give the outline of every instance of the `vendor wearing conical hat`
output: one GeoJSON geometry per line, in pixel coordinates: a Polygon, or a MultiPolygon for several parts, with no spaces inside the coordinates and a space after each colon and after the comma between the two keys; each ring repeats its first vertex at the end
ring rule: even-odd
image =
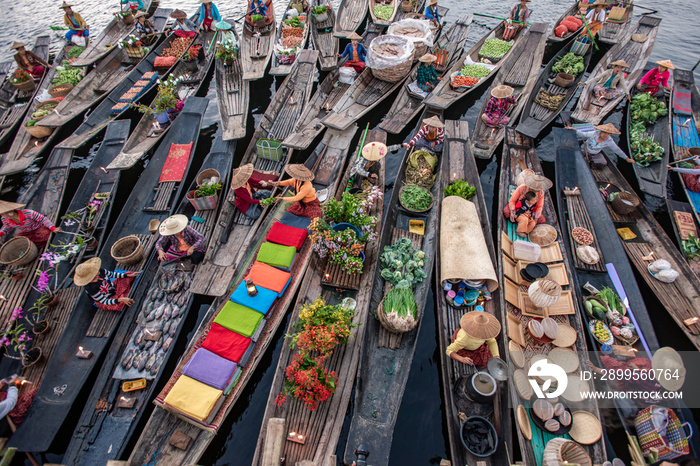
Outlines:
{"type": "Polygon", "coordinates": [[[285,169],[286,173],[292,177],[288,180],[271,182],[270,184],[274,186],[294,186],[295,195],[288,197],[277,197],[278,200],[293,203],[286,211],[298,216],[306,217],[311,219],[321,217],[322,213],[320,207],[320,203],[316,195],[315,189],[312,183],[314,176],[313,172],[302,164],[289,164],[285,169]]]}
{"type": "MultiPolygon", "coordinates": [[[[577,136],[580,140],[584,140],[583,151],[592,169],[598,169],[607,164],[603,150],[607,149],[616,154],[619,158],[623,159],[629,163],[634,163],[634,160],[624,153],[610,136],[613,134],[621,134],[619,130],[611,123],[576,130],[577,136]]],[[[575,129],[569,126],[565,129],[575,129]]]]}
{"type": "Polygon", "coordinates": [[[145,45],[152,45],[158,37],[156,35],[158,31],[153,24],[146,18],[147,14],[142,11],[138,11],[134,16],[136,21],[134,29],[134,33],[141,41],[145,45]]]}
{"type": "Polygon", "coordinates": [[[87,24],[80,14],[72,10],[72,5],[69,4],[64,0],[60,8],[64,10],[64,25],[70,29],[65,35],[65,38],[70,42],[73,36],[89,37],[89,29],[87,24]]]}
{"type": "Polygon", "coordinates": [[[441,18],[439,14],[438,5],[438,0],[429,0],[428,4],[425,9],[424,14],[425,18],[429,20],[435,24],[435,25],[440,26],[441,24],[441,18]]]}
{"type": "Polygon", "coordinates": [[[196,32],[198,28],[197,24],[196,24],[188,18],[186,13],[180,9],[176,9],[171,13],[170,17],[176,20],[173,26],[172,25],[172,30],[179,30],[185,32],[196,32]]]}
{"type": "Polygon", "coordinates": [[[355,32],[351,32],[347,37],[352,42],[347,45],[342,54],[339,55],[341,59],[346,57],[347,61],[342,66],[354,68],[358,73],[364,70],[367,53],[366,48],[358,42],[362,37],[355,32]]]}
{"type": "MultiPolygon", "coordinates": [[[[589,89],[593,88],[591,93],[598,99],[613,100],[625,94],[629,100],[630,98],[629,89],[623,71],[630,66],[622,59],[610,63],[613,66],[594,78],[589,79],[586,83],[580,82],[579,85],[585,85],[589,89]]],[[[590,107],[590,97],[588,97],[588,104],[590,107]]]]}
{"type": "Polygon", "coordinates": [[[59,232],[62,230],[55,226],[48,218],[41,214],[32,210],[24,209],[25,204],[19,204],[0,200],[0,213],[2,225],[0,228],[0,241],[15,230],[17,236],[24,236],[31,240],[41,250],[47,243],[52,232],[59,232]]]}
{"type": "Polygon", "coordinates": [[[422,121],[422,125],[420,129],[412,139],[408,143],[404,143],[403,146],[406,150],[414,146],[418,149],[426,149],[436,153],[442,152],[444,137],[444,123],[435,115],[422,121]]]}
{"type": "Polygon", "coordinates": [[[522,0],[512,8],[508,18],[505,22],[505,26],[502,38],[507,41],[512,39],[517,31],[523,28],[527,27],[527,23],[531,12],[527,5],[531,0],[522,0]]]}
{"type": "Polygon", "coordinates": [[[591,10],[589,10],[585,17],[588,28],[584,27],[579,37],[587,37],[594,36],[601,30],[606,18],[606,10],[607,2],[604,0],[600,0],[588,5],[591,10]],[[588,35],[590,30],[590,36],[588,35]]]}
{"type": "Polygon", "coordinates": [[[186,215],[176,214],[166,219],[159,225],[159,231],[161,238],[157,241],[156,246],[159,261],[169,260],[180,260],[189,259],[192,264],[197,264],[201,262],[204,256],[204,252],[201,248],[204,246],[205,240],[204,236],[199,233],[188,225],[189,220],[186,215]]]}
{"type": "Polygon", "coordinates": [[[42,76],[47,68],[52,68],[47,62],[33,52],[25,49],[26,44],[22,42],[14,41],[11,47],[12,50],[16,50],[14,57],[18,67],[30,73],[33,77],[38,77],[42,76]]]}
{"type": "Polygon", "coordinates": [[[204,31],[212,31],[212,24],[215,20],[217,23],[221,21],[221,17],[215,4],[210,0],[201,0],[202,4],[200,8],[200,12],[197,20],[200,24],[201,29],[204,31]]]}
{"type": "Polygon", "coordinates": [[[251,162],[233,170],[231,187],[234,191],[236,209],[250,218],[255,219],[259,218],[262,212],[260,204],[261,199],[270,198],[271,192],[265,188],[267,184],[260,180],[251,177],[255,168],[251,162]]]}
{"type": "Polygon", "coordinates": [[[131,285],[134,278],[138,276],[141,272],[119,272],[109,271],[101,268],[101,258],[93,258],[84,262],[77,266],[74,274],[73,281],[76,286],[84,287],[84,291],[90,296],[97,307],[104,310],[118,311],[134,303],[133,299],[128,298],[131,285]]]}
{"type": "Polygon", "coordinates": [[[361,152],[362,157],[356,159],[351,170],[351,176],[354,181],[354,185],[361,188],[364,180],[372,184],[376,184],[379,178],[381,164],[377,163],[386,156],[388,149],[386,145],[380,142],[373,141],[366,143],[361,152]]]}
{"type": "Polygon", "coordinates": [[[518,223],[518,230],[515,232],[520,236],[526,236],[533,229],[535,225],[547,222],[542,213],[544,205],[545,192],[552,187],[553,183],[543,175],[531,173],[524,176],[523,184],[519,185],[512,194],[507,205],[503,210],[503,215],[510,219],[511,222],[518,223]]]}
{"type": "Polygon", "coordinates": [[[655,97],[664,97],[664,89],[670,91],[671,87],[668,85],[670,76],[669,70],[674,70],[675,68],[670,60],[663,60],[655,62],[659,66],[651,70],[645,74],[637,85],[637,90],[648,93],[655,97]]]}
{"type": "Polygon", "coordinates": [[[249,10],[246,16],[246,22],[252,26],[255,26],[250,18],[254,15],[260,15],[265,17],[265,22],[268,26],[272,21],[273,18],[270,17],[269,12],[267,5],[268,2],[264,0],[250,0],[249,5],[249,10]]]}
{"type": "Polygon", "coordinates": [[[514,89],[506,85],[500,85],[495,87],[491,91],[491,97],[487,104],[484,112],[481,116],[482,121],[488,126],[496,128],[502,127],[508,124],[509,120],[508,112],[517,101],[513,96],[514,89]]]}
{"type": "Polygon", "coordinates": [[[428,92],[432,91],[435,87],[440,79],[439,75],[435,69],[433,63],[438,59],[434,54],[427,53],[422,56],[419,59],[420,64],[417,70],[417,74],[416,83],[423,91],[428,92]]]}
{"type": "Polygon", "coordinates": [[[496,339],[501,330],[501,326],[497,318],[488,312],[478,311],[472,311],[463,315],[460,321],[460,328],[453,334],[452,342],[446,349],[446,353],[451,359],[480,368],[486,367],[489,360],[493,357],[499,357],[498,345],[496,339]]]}

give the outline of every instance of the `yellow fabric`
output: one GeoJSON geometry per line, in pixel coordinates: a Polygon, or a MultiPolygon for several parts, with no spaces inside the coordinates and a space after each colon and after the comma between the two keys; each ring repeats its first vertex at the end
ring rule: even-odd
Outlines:
{"type": "Polygon", "coordinates": [[[446,354],[449,356],[452,352],[456,352],[462,349],[465,349],[469,351],[473,351],[477,349],[485,342],[486,342],[491,352],[494,357],[499,357],[499,352],[497,343],[495,339],[484,340],[476,339],[468,335],[464,330],[460,329],[454,342],[449,345],[446,350],[446,354]]]}
{"type": "MultiPolygon", "coordinates": [[[[79,13],[75,12],[73,12],[74,19],[78,22],[79,26],[83,29],[87,29],[87,24],[79,13]]],[[[64,14],[64,23],[68,28],[73,29],[74,26],[73,23],[68,15],[64,14]]]]}
{"type": "Polygon", "coordinates": [[[222,390],[218,390],[191,378],[183,375],[177,381],[164,399],[165,404],[186,415],[203,422],[207,419],[223,394],[222,390]]]}
{"type": "MultiPolygon", "coordinates": [[[[283,197],[282,200],[289,202],[294,202],[301,201],[305,203],[308,203],[317,199],[315,190],[311,181],[306,181],[302,183],[301,188],[297,194],[291,197],[283,197]]],[[[292,178],[287,180],[280,182],[280,186],[294,186],[297,181],[292,178]]]]}

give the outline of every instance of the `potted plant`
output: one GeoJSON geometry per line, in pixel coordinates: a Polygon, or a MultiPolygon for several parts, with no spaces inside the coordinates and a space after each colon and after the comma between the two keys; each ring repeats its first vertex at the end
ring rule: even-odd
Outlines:
{"type": "Polygon", "coordinates": [[[25,92],[32,92],[35,88],[35,83],[33,78],[31,74],[24,69],[18,68],[13,73],[10,82],[19,90],[25,92]]]}
{"type": "Polygon", "coordinates": [[[42,355],[42,350],[38,347],[34,347],[28,348],[29,342],[33,340],[29,335],[23,324],[16,323],[22,317],[22,308],[17,308],[12,313],[9,322],[10,328],[0,334],[0,346],[5,347],[5,357],[21,361],[23,367],[28,367],[34,364],[40,360],[42,355]]]}
{"type": "Polygon", "coordinates": [[[125,51],[128,57],[134,59],[139,59],[144,57],[148,50],[148,47],[143,47],[143,43],[139,38],[132,34],[131,34],[126,37],[118,42],[118,46],[125,51]]]}
{"type": "Polygon", "coordinates": [[[158,93],[151,106],[140,104],[136,105],[132,104],[132,106],[136,108],[142,113],[148,113],[153,114],[155,119],[161,125],[166,125],[169,121],[169,117],[168,113],[175,110],[179,104],[173,88],[160,86],[158,93]]]}
{"type": "Polygon", "coordinates": [[[234,61],[238,59],[239,49],[237,45],[231,42],[227,42],[222,44],[217,44],[217,49],[215,54],[215,58],[224,62],[224,66],[230,66],[234,61]]]}
{"type": "Polygon", "coordinates": [[[258,28],[262,28],[266,26],[265,18],[263,15],[256,14],[252,15],[251,15],[250,19],[254,26],[258,28]]]}
{"type": "Polygon", "coordinates": [[[44,311],[48,308],[50,300],[57,299],[54,294],[46,294],[37,299],[33,306],[29,308],[28,313],[24,318],[32,327],[32,332],[36,335],[46,333],[50,328],[49,322],[44,317],[44,311]]]}
{"type": "Polygon", "coordinates": [[[222,188],[221,184],[210,181],[204,185],[197,188],[196,190],[188,192],[187,198],[195,209],[197,211],[215,209],[218,203],[218,193],[222,188]]]}
{"type": "Polygon", "coordinates": [[[115,16],[125,24],[128,25],[134,24],[135,20],[134,16],[130,8],[127,10],[116,13],[115,12],[115,16]]]}
{"type": "Polygon", "coordinates": [[[202,52],[202,45],[191,45],[185,53],[182,58],[186,68],[190,71],[197,71],[199,67],[199,63],[200,55],[202,52]]]}
{"type": "Polygon", "coordinates": [[[319,6],[313,7],[312,11],[312,15],[314,18],[316,22],[320,23],[324,22],[328,20],[328,6],[323,5],[319,6]]]}

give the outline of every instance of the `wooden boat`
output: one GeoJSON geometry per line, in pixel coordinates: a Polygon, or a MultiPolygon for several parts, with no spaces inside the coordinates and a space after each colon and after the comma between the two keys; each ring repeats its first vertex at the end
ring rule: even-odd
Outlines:
{"type": "MultiPolygon", "coordinates": [[[[79,290],[74,292],[69,321],[57,345],[36,398],[24,421],[12,437],[12,443],[20,451],[44,452],[48,450],[57,434],[61,431],[71,409],[81,407],[83,401],[78,396],[100,361],[124,313],[96,310],[91,297],[79,290]],[[92,355],[88,360],[75,357],[78,346],[90,351],[92,355]]],[[[182,192],[184,183],[167,182],[159,183],[159,178],[172,144],[184,145],[191,143],[193,151],[199,135],[201,121],[208,103],[207,99],[192,97],[186,102],[183,113],[150,161],[125,204],[99,255],[104,269],[113,270],[118,265],[111,255],[111,247],[117,240],[130,235],[138,235],[144,252],[142,260],[137,264],[126,267],[119,263],[120,268],[128,270],[141,270],[145,268],[152,254],[157,237],[148,231],[150,220],[163,221],[177,206],[176,202],[182,192]]],[[[145,273],[139,277],[139,282],[150,282],[152,275],[145,273]]],[[[188,165],[193,160],[190,155],[188,165]]]]}
{"type": "Polygon", "coordinates": [[[561,43],[566,41],[574,37],[579,35],[583,29],[583,25],[578,29],[576,31],[570,32],[561,37],[557,36],[554,31],[560,24],[566,18],[570,16],[575,16],[580,18],[579,11],[579,2],[575,0],[574,4],[565,10],[553,26],[552,30],[550,34],[547,38],[547,42],[561,43]]]}
{"type": "MultiPolygon", "coordinates": [[[[513,49],[512,47],[495,65],[495,66],[487,76],[482,79],[475,85],[462,92],[453,89],[450,85],[450,79],[443,79],[427,97],[423,99],[423,103],[430,107],[441,109],[446,109],[456,102],[480,87],[495,74],[510,54],[513,49]]],[[[500,24],[488,32],[465,53],[459,59],[455,61],[453,66],[445,73],[446,78],[457,72],[463,67],[465,62],[468,58],[475,62],[479,62],[479,52],[487,39],[492,38],[502,38],[504,29],[503,23],[500,24]]],[[[522,29],[517,32],[513,39],[515,45],[520,40],[524,33],[522,29]]]]}
{"type": "Polygon", "coordinates": [[[243,79],[251,81],[262,78],[264,75],[273,52],[276,36],[276,21],[274,15],[274,9],[272,1],[266,2],[266,6],[272,19],[271,23],[267,26],[259,30],[258,28],[253,26],[246,20],[244,23],[241,41],[240,55],[243,69],[243,79]]]}
{"type": "MultiPolygon", "coordinates": [[[[292,68],[293,62],[283,64],[278,53],[278,48],[282,48],[281,41],[283,37],[283,32],[286,20],[290,20],[292,18],[287,16],[287,12],[292,8],[291,6],[296,0],[290,0],[288,7],[282,15],[281,25],[277,31],[277,35],[273,50],[274,52],[272,56],[271,67],[269,73],[276,76],[284,76],[288,75],[292,68]]],[[[309,35],[310,22],[311,20],[309,16],[310,11],[307,6],[307,9],[298,15],[304,17],[302,39],[297,52],[304,49],[309,35]]]]}
{"type": "MultiPolygon", "coordinates": [[[[152,51],[124,78],[90,114],[85,117],[83,123],[76,129],[74,133],[62,142],[62,146],[73,148],[78,148],[99,134],[111,120],[123,116],[130,107],[127,108],[114,117],[111,113],[111,108],[118,103],[120,97],[132,87],[145,73],[156,71],[153,65],[156,57],[161,55],[162,51],[171,44],[177,36],[175,32],[166,38],[156,49],[152,51]]],[[[152,85],[150,91],[144,92],[135,102],[149,104],[155,95],[157,86],[152,85]]],[[[166,77],[174,66],[164,72],[159,72],[159,79],[166,77]]]]}
{"type": "Polygon", "coordinates": [[[315,6],[326,6],[328,18],[322,22],[317,22],[313,14],[311,20],[311,38],[314,49],[319,51],[319,69],[322,71],[329,71],[337,66],[339,49],[339,39],[332,33],[335,27],[336,17],[335,11],[330,3],[323,5],[321,0],[312,0],[310,10],[311,12],[315,6]]]}
{"type": "Polygon", "coordinates": [[[672,225],[677,247],[686,260],[686,261],[697,277],[700,278],[700,263],[697,259],[689,258],[685,255],[683,246],[685,241],[689,239],[690,233],[696,238],[700,237],[698,233],[700,229],[695,219],[693,206],[689,203],[667,198],[666,203],[667,209],[670,215],[672,225]],[[679,221],[678,217],[688,215],[689,222],[687,223],[687,227],[682,230],[679,226],[679,221]],[[695,230],[695,234],[688,230],[691,223],[695,230]]]}
{"type": "MultiPolygon", "coordinates": [[[[257,171],[280,176],[291,156],[291,152],[281,157],[260,157],[256,143],[261,139],[271,138],[281,140],[288,134],[307,103],[312,90],[315,66],[317,58],[317,51],[305,50],[300,52],[290,74],[274,95],[265,113],[260,120],[240,164],[253,163],[257,171]]],[[[223,296],[227,291],[238,265],[243,258],[246,247],[231,247],[232,244],[241,246],[250,242],[260,226],[265,224],[266,209],[255,222],[238,211],[233,204],[233,189],[226,194],[229,201],[222,208],[206,252],[204,260],[199,266],[191,287],[193,293],[214,296],[223,296]]]]}
{"type": "Polygon", "coordinates": [[[367,15],[367,10],[368,0],[341,0],[338,10],[337,20],[334,26],[333,36],[346,39],[349,34],[356,31],[364,20],[367,15]]]}
{"type": "Polygon", "coordinates": [[[395,17],[397,13],[400,8],[400,2],[397,0],[389,0],[385,1],[379,0],[368,0],[369,13],[372,21],[375,25],[383,27],[387,27],[393,22],[395,17]],[[374,10],[376,6],[380,6],[381,5],[388,5],[394,7],[390,17],[386,19],[381,19],[377,17],[374,10]]]}
{"type": "MultiPolygon", "coordinates": [[[[423,16],[425,9],[426,0],[417,0],[413,2],[413,7],[411,11],[405,12],[402,5],[403,1],[399,0],[397,2],[397,10],[393,22],[396,22],[409,17],[418,17],[423,16]]],[[[441,10],[445,8],[438,5],[440,18],[444,18],[444,15],[441,10]]]]}
{"type": "MultiPolygon", "coordinates": [[[[172,270],[181,270],[188,278],[197,273],[197,267],[187,263],[173,264],[158,263],[154,260],[148,265],[149,269],[156,269],[152,283],[144,281],[138,284],[135,295],[143,297],[126,310],[125,315],[108,352],[66,452],[63,461],[69,464],[97,464],[106,460],[117,459],[125,454],[128,443],[137,431],[136,427],[149,409],[149,402],[169,360],[191,307],[194,296],[186,287],[167,294],[171,299],[172,315],[179,314],[176,318],[163,316],[149,322],[145,318],[154,306],[151,296],[161,290],[159,280],[172,270]],[[147,329],[156,329],[160,327],[164,329],[159,340],[148,349],[145,338],[142,343],[153,362],[151,366],[145,363],[141,371],[123,363],[141,348],[133,342],[147,329]],[[146,379],[146,387],[139,390],[126,392],[123,388],[126,381],[141,378],[146,379]],[[123,406],[126,398],[129,404],[134,403],[130,408],[123,406]],[[102,403],[105,399],[108,404],[107,409],[102,403]],[[170,344],[164,344],[170,338],[170,344]]],[[[220,137],[215,140],[210,153],[203,160],[201,169],[215,169],[221,174],[221,184],[226,185],[229,181],[233,159],[230,154],[235,152],[235,143],[224,142],[220,137]]],[[[174,213],[186,215],[190,219],[194,216],[202,218],[203,222],[190,220],[189,225],[209,241],[217,215],[217,209],[196,211],[187,198],[183,198],[174,213]]],[[[197,190],[197,183],[195,179],[190,186],[189,191],[197,190]]]]}
{"type": "Polygon", "coordinates": [[[537,81],[527,100],[518,124],[516,130],[524,135],[534,138],[555,119],[573,97],[590,61],[592,51],[590,46],[583,57],[584,71],[578,74],[568,88],[563,88],[554,84],[553,79],[556,74],[552,70],[557,61],[566,55],[577,42],[573,41],[568,45],[564,46],[550,61],[540,73],[537,81]],[[540,92],[547,92],[551,95],[563,96],[558,106],[554,109],[542,106],[537,101],[540,92]]]}
{"type": "MultiPolygon", "coordinates": [[[[394,428],[408,378],[424,311],[430,288],[430,280],[428,277],[417,285],[414,290],[417,307],[416,315],[417,327],[404,334],[389,333],[376,318],[367,319],[363,337],[360,365],[357,377],[360,382],[355,389],[354,407],[346,444],[344,462],[350,465],[355,459],[354,450],[362,444],[372,454],[372,465],[379,466],[388,464],[394,428]],[[392,376],[388,378],[387,371],[392,371],[392,376]]],[[[423,215],[410,214],[399,207],[399,186],[396,182],[385,214],[379,248],[380,255],[384,247],[393,244],[400,238],[409,238],[414,248],[424,250],[424,270],[431,271],[434,263],[435,253],[437,209],[433,207],[423,215]],[[424,236],[409,231],[409,222],[412,218],[424,220],[424,236]]],[[[375,273],[369,309],[374,310],[378,308],[388,290],[380,273],[375,273]]],[[[410,151],[406,150],[396,180],[404,181],[410,151]]],[[[438,197],[441,173],[437,170],[435,183],[431,191],[434,197],[438,197]]],[[[429,106],[423,112],[421,120],[436,114],[429,106]]]]}
{"type": "MultiPolygon", "coordinates": [[[[72,64],[72,66],[87,66],[95,63],[107,55],[117,44],[134,30],[135,23],[128,25],[115,16],[106,27],[94,38],[91,37],[87,46],[81,54],[72,64]]],[[[144,7],[148,11],[157,7],[159,1],[147,0],[144,7]]]]}
{"type": "MultiPolygon", "coordinates": [[[[509,127],[506,132],[505,142],[501,162],[500,189],[497,215],[498,221],[499,271],[503,280],[502,307],[507,311],[502,314],[501,327],[515,343],[508,343],[506,353],[511,371],[510,379],[512,407],[522,405],[527,409],[531,404],[529,399],[522,399],[512,375],[522,361],[511,349],[511,345],[520,344],[525,362],[538,355],[547,355],[554,347],[552,343],[541,344],[534,340],[526,329],[531,319],[544,316],[542,309],[533,307],[524,286],[517,284],[521,279],[518,270],[525,263],[515,260],[513,249],[515,238],[521,239],[515,233],[516,226],[501,214],[508,202],[512,188],[517,185],[517,177],[525,168],[542,175],[542,170],[534,146],[533,140],[516,132],[513,128],[509,127]]],[[[557,239],[543,250],[538,260],[547,264],[550,271],[548,277],[560,284],[563,289],[561,296],[555,304],[547,309],[547,314],[556,320],[562,328],[571,327],[576,335],[576,341],[571,347],[577,354],[580,368],[586,368],[588,359],[585,336],[588,331],[584,326],[580,316],[583,311],[579,306],[578,291],[572,284],[573,266],[565,252],[565,244],[557,220],[557,215],[549,192],[545,192],[543,215],[547,223],[557,230],[557,239]]],[[[531,440],[524,435],[520,427],[517,430],[523,460],[526,465],[540,464],[546,443],[557,436],[543,432],[527,414],[533,436],[531,440]]],[[[601,439],[584,447],[593,463],[601,463],[606,459],[605,446],[601,439]]],[[[581,401],[569,401],[565,399],[571,411],[585,410],[600,418],[597,402],[592,399],[581,401]]],[[[591,389],[590,382],[571,386],[584,390],[591,389]]],[[[570,399],[574,398],[565,394],[570,399]]]]}
{"type": "MultiPolygon", "coordinates": [[[[54,112],[37,123],[37,126],[60,127],[71,121],[100,101],[107,95],[131,72],[134,65],[126,56],[125,52],[117,47],[112,47],[107,55],[92,69],[56,107],[54,112]]],[[[157,31],[162,31],[169,17],[173,10],[158,8],[151,19],[157,31]]],[[[159,42],[155,41],[152,49],[159,42]]]]}
{"type": "Polygon", "coordinates": [[[513,96],[518,102],[512,106],[507,115],[509,124],[513,124],[518,118],[527,100],[535,85],[541,65],[546,43],[546,33],[548,25],[544,23],[533,23],[522,39],[514,46],[516,50],[508,57],[496,76],[484,99],[479,115],[476,119],[471,145],[471,149],[475,157],[489,159],[504,138],[506,125],[495,127],[488,126],[481,118],[491,97],[491,91],[501,85],[508,85],[514,89],[513,96]]]}
{"type": "MultiPolygon", "coordinates": [[[[473,306],[462,309],[453,307],[448,301],[444,288],[444,278],[441,257],[447,245],[438,240],[437,248],[435,282],[437,308],[436,309],[443,396],[452,464],[475,464],[479,461],[494,465],[508,464],[512,451],[512,436],[511,413],[509,409],[509,391],[507,383],[501,382],[493,403],[482,404],[471,400],[465,391],[465,386],[474,372],[472,367],[454,360],[445,353],[455,330],[459,329],[461,317],[467,312],[475,310],[473,306]],[[477,458],[463,446],[460,413],[470,416],[480,416],[488,420],[495,426],[498,437],[496,452],[487,459],[477,458]]],[[[481,234],[495,274],[496,261],[488,211],[474,157],[470,150],[468,121],[447,120],[445,130],[446,146],[443,150],[443,159],[441,171],[441,192],[455,179],[462,179],[477,189],[472,201],[481,223],[481,232],[477,229],[468,233],[466,227],[461,244],[470,239],[479,242],[481,234]]],[[[484,302],[484,311],[492,314],[501,320],[501,298],[502,290],[498,288],[491,292],[491,300],[484,302]]],[[[499,353],[504,355],[507,333],[502,331],[499,337],[499,353]]],[[[442,225],[444,213],[441,202],[437,202],[438,218],[442,225]]]]}
{"type": "Polygon", "coordinates": [[[600,31],[598,32],[597,41],[607,44],[616,44],[623,39],[628,34],[628,30],[631,26],[631,22],[633,15],[634,4],[630,2],[625,6],[615,6],[607,15],[606,21],[604,22],[600,31]]]}
{"type": "MultiPolygon", "coordinates": [[[[314,255],[304,277],[304,284],[295,303],[290,326],[299,321],[299,314],[301,307],[321,297],[328,304],[336,304],[347,298],[353,298],[356,303],[352,323],[358,326],[352,330],[347,343],[323,364],[326,369],[339,375],[332,399],[319,404],[315,410],[309,411],[300,400],[292,398],[278,407],[275,401],[277,395],[283,391],[286,377],[284,372],[297,352],[285,344],[281,353],[270,392],[252,465],[264,464],[271,452],[275,450],[288,431],[294,431],[305,436],[304,444],[284,442],[281,453],[292,465],[305,460],[322,465],[336,450],[355,379],[365,323],[368,317],[371,285],[378,256],[378,243],[370,244],[365,248],[364,274],[352,277],[341,272],[337,266],[330,266],[327,261],[314,255]],[[283,419],[285,427],[283,432],[273,426],[283,419]],[[331,277],[327,284],[324,277],[331,277]]],[[[350,182],[352,162],[360,155],[362,147],[358,146],[342,179],[338,184],[334,197],[340,201],[350,182]]],[[[386,142],[386,133],[380,131],[367,132],[365,142],[386,142]]],[[[382,224],[383,202],[379,200],[370,213],[378,219],[377,226],[382,224]]],[[[384,188],[384,164],[382,159],[376,186],[384,188]]]]}
{"type": "MultiPolygon", "coordinates": [[[[215,79],[217,98],[217,103],[222,130],[222,136],[225,141],[244,138],[246,134],[250,89],[249,82],[243,79],[242,59],[237,59],[229,66],[224,65],[223,60],[215,60],[215,79]]],[[[232,27],[232,32],[235,36],[236,42],[240,43],[237,31],[232,27]]]]}
{"type": "MultiPolygon", "coordinates": [[[[35,89],[29,92],[19,91],[10,81],[8,77],[4,80],[0,89],[0,146],[6,142],[14,135],[21,120],[28,110],[30,105],[50,70],[47,70],[38,82],[35,81],[35,89]]],[[[47,35],[37,36],[32,52],[48,62],[49,56],[50,37],[47,35]]],[[[13,60],[10,75],[16,68],[15,64],[13,60]]]]}
{"type": "MultiPolygon", "coordinates": [[[[641,76],[642,70],[652,52],[661,19],[648,16],[642,16],[634,29],[630,28],[625,36],[604,55],[589,76],[589,81],[599,76],[609,68],[611,63],[623,58],[630,66],[626,71],[627,75],[625,81],[631,89],[641,76]],[[643,44],[630,40],[633,33],[646,35],[647,39],[643,44]]],[[[583,90],[571,117],[574,121],[589,123],[597,125],[627,96],[623,95],[611,100],[593,98],[593,85],[586,85],[583,90]]]]}
{"type": "MultiPolygon", "coordinates": [[[[216,30],[208,32],[200,32],[193,42],[191,46],[202,46],[202,58],[198,60],[198,67],[196,71],[188,70],[188,65],[182,60],[178,61],[172,70],[169,76],[182,80],[176,87],[177,99],[184,101],[190,96],[201,94],[213,63],[216,50],[214,48],[217,35],[216,30]]],[[[132,167],[148,153],[164,136],[172,126],[173,122],[178,118],[178,113],[165,128],[155,126],[156,120],[154,114],[148,113],[141,117],[134,130],[118,156],[107,166],[107,170],[124,170],[132,167]]]]}
{"type": "MultiPolygon", "coordinates": [[[[670,155],[670,109],[668,114],[664,116],[660,116],[654,124],[646,126],[645,134],[650,137],[661,146],[664,151],[661,160],[651,163],[648,167],[643,167],[636,163],[633,164],[634,171],[637,178],[640,190],[646,194],[665,199],[667,191],[668,165],[670,155]]],[[[626,110],[627,132],[626,130],[627,145],[631,150],[630,131],[630,127],[632,123],[630,112],[630,106],[628,102],[626,110]]],[[[644,68],[642,73],[644,74],[657,66],[655,62],[648,62],[644,68]]],[[[673,100],[665,97],[658,99],[668,105],[673,100]]],[[[673,73],[668,84],[673,88],[673,73]]]]}
{"type": "MultiPolygon", "coordinates": [[[[408,78],[404,83],[386,116],[378,127],[392,134],[400,133],[423,109],[423,97],[408,87],[416,81],[418,67],[416,65],[411,72],[408,78]]],[[[439,73],[442,72],[443,79],[446,70],[451,69],[455,61],[461,57],[467,38],[473,15],[469,14],[462,17],[452,24],[446,33],[441,35],[429,53],[434,53],[438,50],[443,49],[447,51],[447,55],[444,66],[440,67],[439,73]]]]}
{"type": "MultiPolygon", "coordinates": [[[[297,253],[291,269],[291,279],[282,295],[277,298],[253,336],[254,344],[248,347],[249,357],[244,356],[241,372],[228,395],[222,398],[222,403],[216,406],[206,422],[198,421],[167,405],[164,400],[182,373],[184,366],[202,345],[213,324],[216,317],[228,301],[228,296],[217,300],[209,309],[196,333],[190,340],[190,344],[171,377],[153,403],[157,405],[134,448],[129,459],[132,464],[143,464],[149,461],[155,464],[196,464],[214,437],[218,429],[234,407],[274,337],[287,312],[301,283],[304,270],[308,267],[312,253],[309,239],[297,253]],[[174,447],[167,441],[174,432],[180,432],[193,439],[184,450],[174,447]]],[[[328,184],[326,188],[332,193],[336,190],[340,177],[339,172],[347,156],[349,143],[341,149],[317,150],[304,164],[317,173],[323,172],[328,184]]],[[[246,258],[237,268],[234,285],[241,283],[256,260],[258,251],[273,224],[287,221],[284,215],[288,206],[280,202],[266,218],[265,223],[255,235],[254,241],[248,243],[246,258]]],[[[354,133],[357,128],[353,128],[346,133],[354,133]]]]}

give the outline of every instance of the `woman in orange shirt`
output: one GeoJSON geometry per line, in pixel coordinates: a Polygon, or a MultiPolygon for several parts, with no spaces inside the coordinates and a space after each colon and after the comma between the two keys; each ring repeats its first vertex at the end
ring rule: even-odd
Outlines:
{"type": "Polygon", "coordinates": [[[517,187],[512,194],[508,204],[503,210],[503,215],[510,219],[511,222],[516,222],[516,213],[521,206],[525,196],[528,191],[533,191],[536,196],[536,203],[532,214],[537,224],[545,223],[545,219],[542,213],[544,202],[544,192],[552,187],[552,182],[542,175],[534,174],[524,175],[523,184],[517,187]]]}
{"type": "Polygon", "coordinates": [[[322,216],[319,201],[312,183],[311,182],[314,178],[314,174],[302,164],[289,164],[285,170],[292,178],[284,181],[269,183],[275,186],[293,186],[296,194],[290,197],[276,197],[280,200],[292,203],[286,212],[299,216],[310,218],[317,218],[322,216]]]}

